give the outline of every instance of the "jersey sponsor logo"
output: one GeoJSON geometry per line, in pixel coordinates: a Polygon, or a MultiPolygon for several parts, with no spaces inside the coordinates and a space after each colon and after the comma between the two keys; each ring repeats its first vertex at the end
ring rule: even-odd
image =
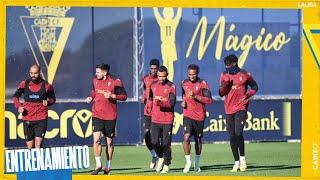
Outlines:
{"type": "Polygon", "coordinates": [[[232,85],[232,87],[231,88],[235,90],[238,89],[240,89],[240,86],[236,85],[232,85]]]}
{"type": "Polygon", "coordinates": [[[155,101],[156,100],[167,101],[167,98],[166,97],[158,96],[154,96],[155,101]]]}
{"type": "Polygon", "coordinates": [[[39,99],[40,97],[40,96],[36,94],[33,94],[29,95],[29,98],[32,99],[39,99]]]}

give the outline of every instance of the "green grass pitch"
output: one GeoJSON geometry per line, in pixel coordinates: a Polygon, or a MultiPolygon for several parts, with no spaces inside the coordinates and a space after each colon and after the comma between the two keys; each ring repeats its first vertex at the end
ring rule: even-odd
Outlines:
{"type": "MultiPolygon", "coordinates": [[[[234,162],[229,144],[204,144],[201,159],[201,167],[202,171],[198,173],[193,172],[193,168],[188,174],[181,173],[185,163],[182,145],[172,145],[172,163],[168,174],[161,174],[149,169],[149,165],[151,158],[150,154],[146,147],[147,146],[115,146],[115,150],[112,162],[111,175],[158,176],[168,175],[171,176],[225,176],[300,176],[301,166],[301,143],[274,142],[270,143],[259,143],[246,143],[246,157],[248,168],[246,172],[239,172],[235,173],[229,172],[232,168],[234,162]]],[[[75,174],[89,175],[95,166],[95,162],[92,148],[90,148],[90,168],[72,172],[75,174]]],[[[101,160],[103,165],[105,164],[105,147],[103,147],[101,160]]],[[[194,146],[192,143],[192,160],[194,157],[194,146]]],[[[103,172],[99,173],[103,176],[103,172]]]]}

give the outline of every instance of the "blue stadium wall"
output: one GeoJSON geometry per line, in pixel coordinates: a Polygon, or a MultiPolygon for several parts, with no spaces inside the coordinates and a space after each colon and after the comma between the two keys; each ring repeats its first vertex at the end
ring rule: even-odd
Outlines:
{"type": "MultiPolygon", "coordinates": [[[[85,103],[85,99],[88,95],[92,86],[91,80],[95,72],[95,65],[104,62],[111,65],[111,73],[122,80],[128,94],[128,101],[118,103],[118,115],[115,140],[117,144],[143,144],[143,105],[138,101],[142,91],[141,77],[148,72],[148,61],[153,58],[162,59],[160,29],[152,8],[83,8],[71,7],[64,16],[55,19],[71,18],[73,22],[64,47],[58,66],[54,74],[48,71],[45,61],[49,64],[55,51],[51,52],[42,52],[38,43],[42,33],[40,29],[50,19],[49,15],[35,17],[27,7],[7,7],[6,82],[5,143],[6,147],[14,147],[25,146],[21,118],[11,101],[12,96],[20,81],[28,77],[29,66],[37,62],[43,67],[43,75],[46,79],[50,73],[54,77],[52,82],[57,96],[57,103],[51,107],[49,113],[48,129],[44,146],[92,144],[91,109],[90,105],[85,103]]],[[[218,97],[219,76],[224,69],[222,58],[231,53],[241,56],[245,50],[233,48],[227,48],[226,43],[230,37],[236,37],[241,41],[245,37],[251,36],[254,41],[261,35],[264,41],[269,33],[273,40],[281,33],[285,34],[288,42],[277,48],[257,49],[254,44],[249,48],[243,68],[251,73],[259,85],[259,91],[249,106],[247,123],[245,129],[245,139],[252,141],[281,141],[301,138],[301,60],[301,11],[286,9],[183,9],[175,34],[175,41],[177,59],[174,63],[174,82],[177,86],[178,101],[175,108],[175,120],[173,132],[173,142],[182,142],[182,117],[180,104],[181,94],[180,83],[187,77],[186,69],[189,64],[194,63],[200,66],[200,77],[208,81],[213,97],[217,100],[211,105],[207,106],[208,117],[205,122],[204,135],[204,142],[228,141],[228,135],[225,124],[225,118],[222,99],[218,97]],[[225,20],[223,36],[220,40],[217,30],[202,57],[198,56],[200,33],[195,33],[198,23],[206,19],[207,30],[205,40],[208,40],[210,33],[222,18],[225,20]],[[220,41],[222,42],[221,56],[217,55],[220,41]],[[191,46],[191,40],[195,35],[195,43],[191,46]]],[[[65,27],[53,24],[55,31],[54,36],[58,42],[65,27]]],[[[271,41],[265,45],[271,47],[271,41]]]]}

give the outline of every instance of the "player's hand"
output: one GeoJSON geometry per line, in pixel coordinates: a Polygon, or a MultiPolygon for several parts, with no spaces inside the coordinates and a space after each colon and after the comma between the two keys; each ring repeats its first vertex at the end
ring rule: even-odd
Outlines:
{"type": "Polygon", "coordinates": [[[232,80],[230,78],[229,75],[225,75],[222,77],[222,81],[228,82],[232,80]]]}
{"type": "Polygon", "coordinates": [[[145,100],[143,95],[141,95],[140,97],[139,95],[139,100],[141,103],[145,103],[145,100]]]}
{"type": "Polygon", "coordinates": [[[187,106],[186,100],[185,102],[184,99],[181,103],[181,106],[184,108],[188,107],[187,106]]]}
{"type": "Polygon", "coordinates": [[[110,94],[109,98],[115,99],[116,98],[116,94],[110,94]]]}
{"type": "Polygon", "coordinates": [[[238,104],[243,103],[249,100],[248,99],[245,95],[244,98],[243,96],[240,100],[239,98],[238,104]]]}
{"type": "Polygon", "coordinates": [[[227,95],[230,91],[232,87],[233,82],[232,80],[230,81],[222,81],[220,87],[219,86],[219,91],[223,97],[224,96],[227,95]]]}
{"type": "Polygon", "coordinates": [[[87,103],[91,103],[92,99],[92,97],[87,97],[86,100],[87,103]]]}
{"type": "Polygon", "coordinates": [[[159,99],[155,99],[154,101],[156,105],[160,106],[161,102],[159,99]]]}
{"type": "Polygon", "coordinates": [[[193,91],[189,90],[188,89],[188,93],[187,91],[189,97],[192,98],[194,98],[195,95],[193,91]]]}
{"type": "Polygon", "coordinates": [[[23,113],[25,109],[23,108],[25,107],[20,106],[18,109],[19,114],[20,113],[23,113]]]}
{"type": "Polygon", "coordinates": [[[110,97],[112,93],[110,91],[106,90],[106,92],[105,90],[103,94],[105,98],[110,98],[110,97]]]}
{"type": "Polygon", "coordinates": [[[47,100],[43,100],[42,102],[43,106],[47,106],[48,105],[48,101],[47,100]]]}

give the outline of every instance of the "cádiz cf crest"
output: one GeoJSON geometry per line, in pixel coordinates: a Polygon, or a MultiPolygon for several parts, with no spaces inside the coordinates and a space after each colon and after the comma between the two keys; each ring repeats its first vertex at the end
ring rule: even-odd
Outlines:
{"type": "Polygon", "coordinates": [[[43,67],[41,73],[44,78],[50,83],[52,83],[54,79],[60,60],[74,21],[74,17],[65,17],[67,12],[71,7],[59,6],[26,6],[26,8],[29,12],[31,16],[21,16],[20,19],[29,44],[35,59],[36,63],[43,67]]]}

